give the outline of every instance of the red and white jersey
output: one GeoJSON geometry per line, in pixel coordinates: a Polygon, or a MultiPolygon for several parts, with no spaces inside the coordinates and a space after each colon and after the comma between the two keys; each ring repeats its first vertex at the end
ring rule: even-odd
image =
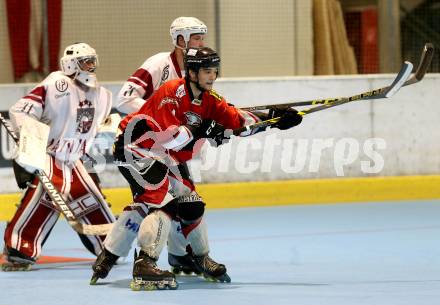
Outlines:
{"type": "Polygon", "coordinates": [[[25,96],[9,109],[9,114],[14,127],[18,132],[23,121],[30,117],[32,117],[50,126],[50,130],[47,150],[50,155],[54,156],[58,160],[67,163],[72,164],[90,150],[99,127],[110,113],[112,104],[112,96],[110,91],[100,86],[85,91],[70,78],[64,75],[60,70],[52,73],[25,96]]]}
{"type": "Polygon", "coordinates": [[[163,84],[167,81],[183,77],[184,71],[180,70],[176,57],[175,52],[163,52],[152,56],[146,60],[124,84],[118,95],[118,103],[117,110],[123,113],[131,113],[139,110],[148,98],[163,84]]]}
{"type": "MultiPolygon", "coordinates": [[[[248,112],[242,111],[228,104],[224,98],[219,95],[213,90],[203,92],[201,98],[196,98],[192,99],[184,78],[168,81],[153,95],[144,104],[139,111],[126,116],[121,122],[119,129],[124,132],[144,133],[144,139],[136,140],[136,146],[143,148],[151,149],[152,154],[156,150],[163,151],[168,151],[173,158],[179,163],[187,161],[193,157],[194,150],[185,150],[185,146],[193,140],[193,136],[191,130],[196,128],[206,119],[211,119],[222,125],[227,129],[236,129],[243,126],[257,122],[259,119],[248,112]],[[145,123],[137,126],[145,126],[145,130],[141,131],[138,127],[132,129],[134,122],[138,122],[145,119],[145,123]],[[150,131],[154,133],[147,133],[150,131]]],[[[249,133],[242,134],[242,136],[250,135],[249,133]]]]}

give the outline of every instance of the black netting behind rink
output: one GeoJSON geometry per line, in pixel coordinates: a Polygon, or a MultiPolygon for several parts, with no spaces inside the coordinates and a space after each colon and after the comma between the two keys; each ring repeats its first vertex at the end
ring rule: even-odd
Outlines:
{"type": "MultiPolygon", "coordinates": [[[[43,0],[0,0],[0,83],[27,82],[40,81],[48,72],[58,69],[58,60],[65,46],[78,41],[87,42],[97,50],[100,62],[98,76],[101,81],[124,81],[145,59],[158,52],[170,51],[172,47],[169,31],[170,24],[177,16],[194,16],[205,22],[208,27],[207,45],[216,49],[222,57],[221,77],[253,77],[328,74],[375,73],[387,72],[380,65],[379,36],[380,30],[378,0],[364,1],[344,0],[276,0],[266,1],[244,0],[169,0],[155,1],[135,0],[125,1],[113,0],[77,1],[43,0]]],[[[430,72],[440,72],[440,0],[401,0],[399,13],[400,25],[401,59],[417,63],[424,42],[432,42],[437,48],[430,72]]]]}

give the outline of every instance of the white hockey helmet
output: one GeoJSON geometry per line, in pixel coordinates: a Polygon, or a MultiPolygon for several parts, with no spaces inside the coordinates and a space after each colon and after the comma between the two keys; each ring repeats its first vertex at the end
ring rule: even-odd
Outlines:
{"type": "Polygon", "coordinates": [[[98,65],[98,57],[95,50],[89,45],[85,43],[76,43],[66,47],[63,56],[60,60],[60,65],[62,70],[65,75],[70,76],[77,80],[83,84],[89,87],[96,87],[97,81],[96,75],[95,71],[98,65]]]}
{"type": "Polygon", "coordinates": [[[170,34],[172,38],[173,43],[176,47],[181,48],[177,44],[177,39],[179,35],[183,35],[182,36],[185,42],[185,50],[188,46],[188,43],[192,34],[207,34],[207,26],[203,22],[198,19],[194,17],[183,17],[183,16],[175,19],[172,23],[170,27],[170,34]]]}

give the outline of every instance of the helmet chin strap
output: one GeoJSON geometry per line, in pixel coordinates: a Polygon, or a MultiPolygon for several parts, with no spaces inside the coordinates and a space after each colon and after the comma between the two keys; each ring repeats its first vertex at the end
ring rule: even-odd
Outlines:
{"type": "Polygon", "coordinates": [[[191,78],[188,74],[190,82],[195,84],[196,88],[202,92],[202,94],[205,90],[206,92],[206,89],[202,88],[199,83],[198,75],[198,71],[196,77],[197,77],[196,81],[191,80],[191,78]]]}

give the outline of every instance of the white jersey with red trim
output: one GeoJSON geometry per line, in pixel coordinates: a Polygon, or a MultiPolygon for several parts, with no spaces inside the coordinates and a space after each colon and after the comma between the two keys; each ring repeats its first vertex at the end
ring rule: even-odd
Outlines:
{"type": "Polygon", "coordinates": [[[50,126],[50,130],[47,150],[50,155],[54,156],[58,160],[67,163],[72,164],[89,151],[92,145],[99,126],[103,123],[106,117],[110,114],[112,103],[112,97],[110,91],[98,85],[96,88],[90,88],[86,91],[76,84],[74,80],[64,75],[60,70],[52,73],[25,96],[9,109],[9,114],[13,126],[18,132],[23,121],[30,117],[32,117],[50,126]]]}
{"type": "Polygon", "coordinates": [[[145,61],[124,84],[118,95],[118,103],[117,110],[123,113],[131,113],[139,110],[144,103],[161,85],[167,81],[183,77],[184,71],[180,70],[176,57],[175,52],[163,52],[152,56],[145,61]]]}

